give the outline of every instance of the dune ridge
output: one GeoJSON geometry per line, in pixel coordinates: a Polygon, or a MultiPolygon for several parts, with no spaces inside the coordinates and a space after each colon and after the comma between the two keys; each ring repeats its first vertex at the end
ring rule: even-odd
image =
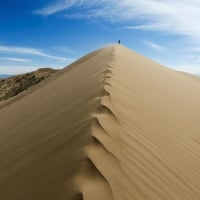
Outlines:
{"type": "Polygon", "coordinates": [[[63,70],[57,73],[44,83],[39,84],[35,90],[26,91],[21,98],[16,98],[9,104],[3,104],[0,110],[0,199],[9,200],[37,199],[79,200],[133,200],[198,200],[200,196],[200,170],[199,166],[200,146],[199,126],[200,110],[200,86],[199,82],[167,68],[136,53],[120,45],[114,45],[96,51],[82,58],[63,70]]]}

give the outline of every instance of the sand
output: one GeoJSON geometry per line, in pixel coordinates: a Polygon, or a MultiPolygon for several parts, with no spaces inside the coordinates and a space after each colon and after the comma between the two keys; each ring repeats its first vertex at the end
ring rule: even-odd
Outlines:
{"type": "Polygon", "coordinates": [[[200,200],[200,194],[200,106],[200,83],[194,79],[160,65],[120,45],[114,45],[99,50],[87,55],[42,83],[11,100],[0,102],[0,200],[6,200],[133,200],[200,200]]]}

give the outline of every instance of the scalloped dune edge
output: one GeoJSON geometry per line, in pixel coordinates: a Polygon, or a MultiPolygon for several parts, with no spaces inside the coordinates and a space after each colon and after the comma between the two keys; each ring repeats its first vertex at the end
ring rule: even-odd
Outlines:
{"type": "Polygon", "coordinates": [[[60,72],[57,73],[44,83],[40,84],[34,90],[26,91],[20,98],[16,98],[0,107],[0,199],[7,200],[88,200],[156,200],[200,200],[200,137],[199,133],[200,127],[200,83],[194,80],[160,65],[120,45],[113,45],[87,55],[60,72]]]}

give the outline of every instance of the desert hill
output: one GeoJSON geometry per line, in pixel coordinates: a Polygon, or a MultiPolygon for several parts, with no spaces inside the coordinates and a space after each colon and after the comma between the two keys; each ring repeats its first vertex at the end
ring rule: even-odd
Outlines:
{"type": "Polygon", "coordinates": [[[120,45],[114,45],[93,52],[82,58],[61,71],[45,82],[40,84],[36,90],[27,90],[22,98],[17,98],[11,103],[1,107],[0,114],[0,199],[7,200],[99,200],[200,200],[200,122],[200,83],[182,74],[162,66],[120,45]]]}
{"type": "Polygon", "coordinates": [[[0,79],[0,101],[3,100],[4,100],[17,95],[22,92],[44,80],[49,77],[56,72],[58,71],[53,69],[47,68],[42,68],[36,71],[20,75],[13,76],[8,78],[4,78],[0,79]]]}

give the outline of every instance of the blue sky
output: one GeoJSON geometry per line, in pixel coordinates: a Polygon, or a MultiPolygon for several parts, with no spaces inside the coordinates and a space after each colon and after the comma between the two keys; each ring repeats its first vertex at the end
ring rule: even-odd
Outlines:
{"type": "Polygon", "coordinates": [[[41,67],[45,67],[62,68],[87,53],[98,48],[114,43],[119,39],[124,45],[169,67],[180,70],[200,75],[200,2],[196,0],[164,0],[160,1],[156,0],[0,0],[0,74],[16,74],[34,70],[41,67]]]}

